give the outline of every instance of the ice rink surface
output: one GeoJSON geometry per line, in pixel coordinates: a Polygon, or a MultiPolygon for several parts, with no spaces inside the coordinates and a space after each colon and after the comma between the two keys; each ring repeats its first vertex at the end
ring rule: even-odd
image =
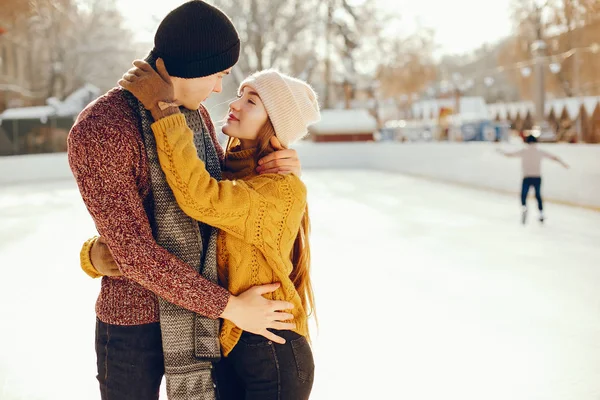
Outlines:
{"type": "MultiPolygon", "coordinates": [[[[600,213],[548,203],[546,224],[537,223],[534,202],[530,199],[530,221],[525,227],[520,224],[517,197],[463,188],[385,172],[359,171],[308,170],[303,177],[308,186],[312,225],[313,274],[319,318],[319,331],[313,330],[316,376],[312,400],[359,399],[456,400],[600,400],[600,213]]],[[[94,345],[94,304],[100,284],[79,270],[78,256],[81,243],[96,232],[73,181],[7,186],[0,189],[0,400],[98,400],[94,345]]]]}

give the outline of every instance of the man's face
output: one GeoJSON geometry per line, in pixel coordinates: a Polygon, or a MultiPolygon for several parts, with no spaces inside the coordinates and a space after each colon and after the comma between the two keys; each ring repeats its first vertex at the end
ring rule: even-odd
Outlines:
{"type": "Polygon", "coordinates": [[[225,75],[229,75],[231,71],[231,67],[227,70],[205,77],[190,79],[171,77],[174,86],[175,98],[178,102],[186,108],[191,110],[195,110],[199,108],[201,103],[205,101],[213,92],[218,93],[222,92],[222,80],[225,75]]]}

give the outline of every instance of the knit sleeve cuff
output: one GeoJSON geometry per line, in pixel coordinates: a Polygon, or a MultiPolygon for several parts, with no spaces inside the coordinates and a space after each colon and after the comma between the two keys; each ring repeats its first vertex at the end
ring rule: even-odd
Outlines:
{"type": "Polygon", "coordinates": [[[179,127],[186,127],[186,121],[185,116],[181,113],[177,113],[161,119],[153,123],[151,126],[152,129],[155,134],[162,134],[166,133],[169,129],[179,127]]]}
{"type": "Polygon", "coordinates": [[[91,257],[90,252],[93,245],[98,240],[98,236],[94,236],[86,241],[83,245],[80,252],[80,265],[83,271],[89,276],[93,278],[98,278],[104,276],[98,272],[94,267],[91,261],[91,257]]]}

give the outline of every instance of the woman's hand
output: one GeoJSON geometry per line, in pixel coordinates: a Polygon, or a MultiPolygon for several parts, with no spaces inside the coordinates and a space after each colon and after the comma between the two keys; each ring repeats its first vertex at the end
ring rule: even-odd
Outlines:
{"type": "Polygon", "coordinates": [[[285,344],[285,339],[273,333],[267,329],[284,330],[292,330],[296,328],[296,324],[292,321],[294,317],[289,311],[293,310],[294,304],[284,301],[268,300],[263,295],[273,292],[280,287],[280,283],[274,283],[252,287],[237,296],[230,296],[228,304],[220,317],[231,321],[242,330],[263,336],[267,339],[280,344],[285,344]]]}
{"type": "Polygon", "coordinates": [[[163,61],[160,57],[156,63],[157,70],[155,70],[146,62],[142,60],[137,60],[133,62],[134,67],[127,72],[118,83],[122,87],[132,93],[143,105],[148,110],[150,110],[155,120],[173,114],[179,105],[175,99],[174,88],[171,78],[167,71],[163,61]]]}
{"type": "Polygon", "coordinates": [[[99,237],[94,243],[90,251],[90,259],[93,266],[101,275],[113,277],[122,276],[122,274],[117,265],[106,243],[102,237],[99,237]]]}
{"type": "Polygon", "coordinates": [[[271,173],[288,174],[292,173],[300,177],[301,175],[301,164],[295,149],[285,149],[281,144],[277,138],[273,136],[270,142],[271,145],[276,151],[259,160],[259,165],[257,168],[257,172],[262,175],[271,173]]]}

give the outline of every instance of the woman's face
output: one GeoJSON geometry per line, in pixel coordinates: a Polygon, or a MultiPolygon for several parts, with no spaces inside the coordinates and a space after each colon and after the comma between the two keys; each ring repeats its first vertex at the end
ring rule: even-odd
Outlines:
{"type": "Polygon", "coordinates": [[[258,94],[250,86],[245,86],[236,100],[229,104],[230,112],[225,124],[222,128],[223,133],[231,137],[238,138],[243,143],[248,143],[256,140],[261,129],[268,120],[268,115],[264,106],[258,94]]]}

